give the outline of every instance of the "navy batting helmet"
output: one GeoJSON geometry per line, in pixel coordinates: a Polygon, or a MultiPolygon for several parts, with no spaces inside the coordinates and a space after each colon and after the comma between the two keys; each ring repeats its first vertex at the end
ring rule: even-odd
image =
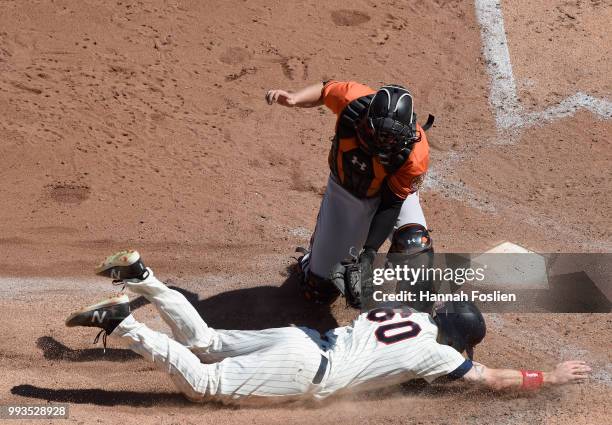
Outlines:
{"type": "Polygon", "coordinates": [[[446,302],[441,306],[435,309],[434,320],[439,328],[440,336],[440,343],[451,346],[460,352],[466,352],[469,358],[473,360],[473,350],[475,346],[483,340],[486,334],[486,327],[484,319],[481,313],[474,303],[467,301],[455,301],[451,302],[446,302]]]}

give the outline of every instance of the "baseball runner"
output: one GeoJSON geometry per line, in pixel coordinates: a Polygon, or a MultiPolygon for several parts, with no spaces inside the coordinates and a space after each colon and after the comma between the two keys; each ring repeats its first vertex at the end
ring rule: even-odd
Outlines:
{"type": "MultiPolygon", "coordinates": [[[[369,270],[376,253],[387,237],[392,236],[392,252],[410,255],[434,251],[420,204],[418,190],[427,170],[429,161],[429,148],[425,131],[434,123],[431,114],[423,128],[418,124],[411,93],[404,87],[397,85],[385,85],[376,91],[367,86],[352,81],[346,82],[332,80],[311,85],[293,93],[281,89],[270,90],[265,94],[268,104],[276,103],[288,107],[313,107],[325,104],[337,117],[334,136],[328,159],[331,171],[308,251],[304,250],[299,262],[303,277],[304,294],[309,299],[324,303],[331,302],[346,289],[331,282],[331,275],[335,265],[351,255],[357,258],[363,269],[369,270]]],[[[354,306],[359,306],[359,293],[347,298],[354,306]]]]}
{"type": "Polygon", "coordinates": [[[151,329],[136,320],[130,312],[128,296],[124,294],[87,307],[69,316],[66,322],[67,327],[84,326],[102,328],[96,339],[102,334],[105,347],[107,334],[112,339],[126,342],[131,349],[168,373],[176,386],[191,401],[215,400],[228,401],[264,397],[279,400],[298,398],[320,399],[347,391],[358,391],[383,387],[418,378],[431,382],[437,378],[463,379],[473,384],[481,384],[495,389],[510,388],[534,389],[543,385],[562,384],[585,379],[591,370],[584,362],[572,361],[561,363],[551,372],[496,369],[489,368],[472,360],[474,347],[484,338],[486,329],[483,317],[472,303],[447,304],[438,309],[433,318],[427,314],[415,312],[406,307],[400,309],[380,308],[361,314],[351,325],[331,330],[322,336],[311,328],[289,327],[254,331],[216,330],[209,327],[182,294],[169,288],[156,278],[152,270],[145,267],[137,251],[122,251],[108,257],[97,269],[98,274],[112,277],[130,291],[145,297],[154,305],[162,318],[172,330],[172,338],[151,329]],[[460,354],[465,351],[467,359],[460,354]]]}

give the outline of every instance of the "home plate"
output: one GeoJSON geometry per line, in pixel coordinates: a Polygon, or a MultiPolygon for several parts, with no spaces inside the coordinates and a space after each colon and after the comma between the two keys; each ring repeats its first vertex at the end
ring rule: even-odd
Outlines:
{"type": "Polygon", "coordinates": [[[534,252],[527,249],[519,245],[515,244],[511,242],[504,242],[492,248],[485,252],[485,254],[504,253],[518,254],[519,253],[526,253],[535,254],[534,252]]]}
{"type": "Polygon", "coordinates": [[[548,289],[548,279],[545,259],[543,255],[538,254],[512,242],[506,241],[492,248],[484,253],[472,258],[472,267],[484,267],[484,279],[479,282],[472,282],[476,285],[522,289],[548,289]]]}

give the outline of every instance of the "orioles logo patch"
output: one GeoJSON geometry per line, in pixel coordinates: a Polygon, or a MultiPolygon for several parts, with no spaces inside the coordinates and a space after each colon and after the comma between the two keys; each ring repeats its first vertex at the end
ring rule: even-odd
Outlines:
{"type": "Polygon", "coordinates": [[[425,175],[425,173],[424,173],[420,175],[415,177],[411,182],[410,187],[413,192],[419,191],[424,181],[425,175]]]}

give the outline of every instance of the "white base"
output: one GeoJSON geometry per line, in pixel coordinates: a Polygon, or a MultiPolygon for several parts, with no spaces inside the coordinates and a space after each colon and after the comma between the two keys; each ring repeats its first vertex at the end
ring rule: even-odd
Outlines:
{"type": "Polygon", "coordinates": [[[485,252],[485,254],[500,253],[535,253],[519,245],[506,241],[496,246],[485,252]]]}

